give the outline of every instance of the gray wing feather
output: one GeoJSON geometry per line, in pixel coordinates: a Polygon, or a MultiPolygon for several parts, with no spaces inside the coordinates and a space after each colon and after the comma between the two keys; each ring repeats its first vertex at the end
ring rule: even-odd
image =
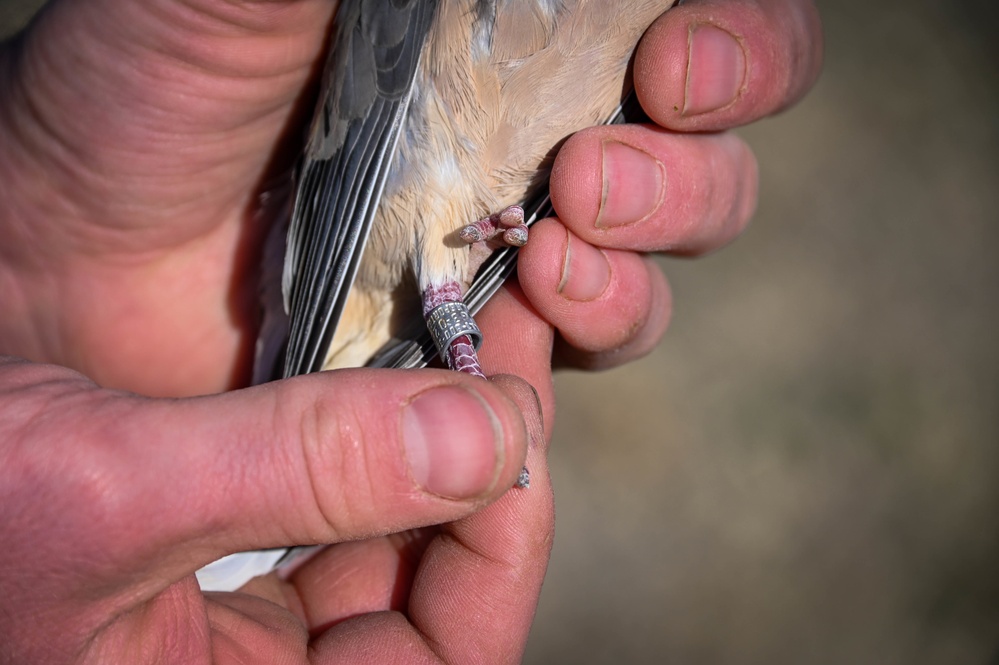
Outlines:
{"type": "Polygon", "coordinates": [[[342,0],[335,21],[334,45],[324,72],[320,98],[298,180],[296,197],[288,235],[283,283],[284,304],[291,320],[283,374],[287,377],[320,369],[353,282],[393,157],[410,98],[421,53],[432,22],[438,0],[342,0]]]}

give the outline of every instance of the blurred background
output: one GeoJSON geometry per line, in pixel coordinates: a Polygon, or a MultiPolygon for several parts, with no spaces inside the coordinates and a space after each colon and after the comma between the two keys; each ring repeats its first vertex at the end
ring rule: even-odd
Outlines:
{"type": "MultiPolygon", "coordinates": [[[[818,0],[826,26],[826,69],[818,86],[799,107],[740,132],[757,150],[763,181],[755,224],[733,247],[698,261],[662,260],[676,296],[674,324],[660,348],[641,363],[602,374],[563,373],[558,377],[559,417],[552,456],[559,522],[554,553],[526,659],[527,663],[922,664],[999,665],[999,151],[999,12],[989,0],[818,0]]],[[[40,0],[0,0],[0,35],[28,19],[40,0]]]]}
{"type": "Polygon", "coordinates": [[[999,664],[999,183],[999,10],[986,0],[817,0],[826,28],[826,68],[817,88],[797,108],[740,132],[753,145],[761,165],[761,200],[753,226],[731,247],[699,261],[663,260],[676,297],[673,325],[657,352],[636,365],[601,375],[561,374],[552,468],[557,495],[557,533],[553,558],[528,652],[528,663],[999,664]]]}

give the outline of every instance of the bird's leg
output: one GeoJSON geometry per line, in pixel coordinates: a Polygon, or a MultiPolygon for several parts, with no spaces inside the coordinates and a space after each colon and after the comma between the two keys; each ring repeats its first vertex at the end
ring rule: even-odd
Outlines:
{"type": "MultiPolygon", "coordinates": [[[[431,284],[423,293],[423,306],[424,316],[442,359],[453,370],[484,377],[475,349],[481,341],[481,335],[462,299],[462,289],[458,281],[450,280],[440,284],[431,284]]],[[[458,236],[470,245],[469,280],[491,251],[490,246],[503,245],[523,246],[528,240],[528,228],[524,221],[524,210],[519,206],[510,206],[502,211],[491,215],[461,229],[458,236]]]]}
{"type": "Polygon", "coordinates": [[[431,285],[423,292],[423,309],[425,319],[443,360],[450,369],[485,378],[476,353],[476,341],[481,340],[481,335],[462,299],[461,287],[456,281],[450,280],[440,285],[431,285]]]}
{"type": "MultiPolygon", "coordinates": [[[[442,358],[450,369],[485,378],[478,360],[476,348],[482,337],[463,301],[461,287],[457,281],[450,280],[438,285],[431,285],[423,293],[423,311],[429,329],[442,358]]],[[[464,227],[459,233],[461,239],[471,245],[469,279],[494,247],[504,245],[523,247],[528,239],[528,228],[524,221],[524,210],[519,206],[512,206],[464,227]]],[[[530,487],[530,474],[525,466],[518,476],[516,487],[525,489],[530,487]]]]}

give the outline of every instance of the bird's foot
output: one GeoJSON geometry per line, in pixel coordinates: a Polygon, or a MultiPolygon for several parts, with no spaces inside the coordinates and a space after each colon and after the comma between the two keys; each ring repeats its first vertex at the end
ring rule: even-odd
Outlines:
{"type": "Polygon", "coordinates": [[[525,223],[524,210],[519,206],[510,206],[500,212],[492,214],[478,221],[464,227],[459,231],[459,236],[465,243],[472,244],[491,241],[503,245],[522,247],[527,243],[529,232],[528,227],[525,223]]]}

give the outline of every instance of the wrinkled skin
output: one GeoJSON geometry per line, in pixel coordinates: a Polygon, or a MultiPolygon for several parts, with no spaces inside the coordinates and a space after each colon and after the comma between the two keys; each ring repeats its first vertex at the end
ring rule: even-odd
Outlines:
{"type": "Polygon", "coordinates": [[[479,317],[488,340],[523,339],[516,347],[487,341],[481,356],[487,373],[499,376],[488,382],[441,371],[324,373],[246,389],[256,317],[255,265],[296,148],[295,132],[334,5],[326,0],[264,1],[76,0],[52,3],[23,35],[0,52],[4,97],[0,102],[0,353],[12,355],[0,364],[0,662],[515,662],[524,649],[553,537],[552,495],[544,460],[554,409],[549,365],[553,343],[563,362],[602,368],[639,357],[657,343],[670,317],[669,287],[645,252],[703,253],[727,243],[743,229],[755,205],[756,171],[752,155],[727,129],[779,111],[803,96],[821,68],[821,32],[810,0],[692,0],[662,17],[644,37],[635,61],[635,88],[654,125],[594,128],[569,139],[557,158],[551,189],[559,218],[536,225],[519,267],[520,285],[505,289],[479,317]],[[338,542],[284,580],[262,577],[237,594],[201,594],[192,571],[225,552],[292,542],[338,542]],[[531,490],[507,492],[524,460],[533,471],[531,490]],[[739,39],[734,51],[718,31],[690,31],[694,25],[716,25],[739,39]]]}

